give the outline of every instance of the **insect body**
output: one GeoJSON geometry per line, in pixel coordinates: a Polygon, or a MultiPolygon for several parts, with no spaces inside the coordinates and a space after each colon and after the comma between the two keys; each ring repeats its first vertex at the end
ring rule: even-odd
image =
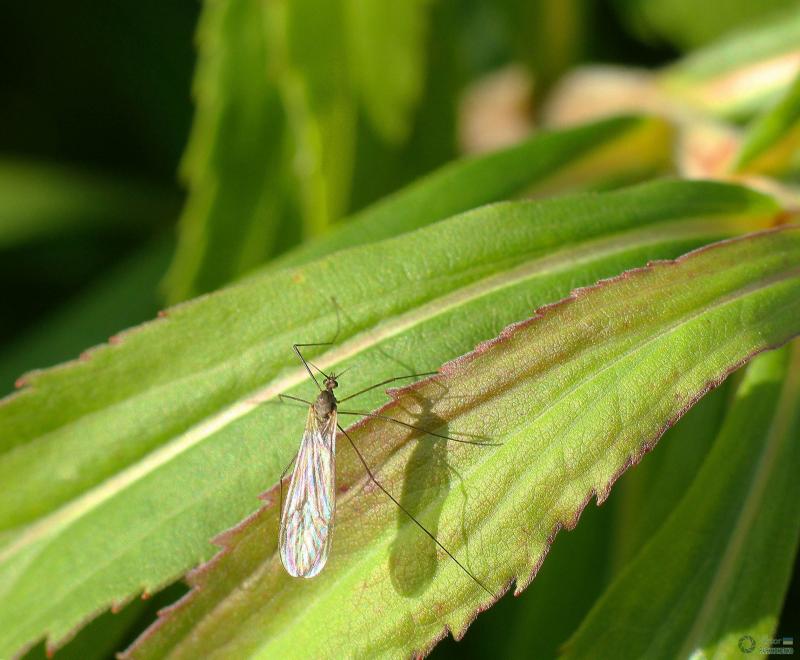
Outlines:
{"type": "MultiPolygon", "coordinates": [[[[334,374],[326,374],[302,356],[299,347],[326,345],[330,344],[296,344],[292,347],[320,391],[313,403],[297,397],[281,394],[280,398],[301,402],[310,407],[300,448],[294,460],[294,467],[281,516],[279,544],[281,560],[287,572],[294,577],[313,578],[324,568],[330,551],[335,507],[335,450],[337,431],[341,432],[353,449],[371,481],[479,586],[491,596],[496,596],[430,532],[378,481],[350,435],[338,422],[338,415],[353,415],[383,419],[431,436],[468,444],[481,445],[494,444],[460,439],[422,429],[412,424],[379,414],[338,409],[339,402],[333,392],[338,383],[334,374]],[[313,366],[324,377],[323,388],[309,366],[313,366]]],[[[391,378],[344,397],[343,402],[376,388],[402,379],[431,375],[427,373],[391,378]]]]}
{"type": "Polygon", "coordinates": [[[337,400],[332,390],[339,385],[332,374],[324,380],[325,386],[309,409],[305,430],[296,459],[281,520],[280,535],[280,552],[282,563],[289,574],[295,577],[313,578],[324,568],[330,550],[335,503],[335,450],[337,427],[337,400]]]}

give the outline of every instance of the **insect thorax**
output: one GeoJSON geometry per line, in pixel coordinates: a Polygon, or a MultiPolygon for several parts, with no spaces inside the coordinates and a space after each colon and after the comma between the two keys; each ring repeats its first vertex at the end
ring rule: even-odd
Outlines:
{"type": "Polygon", "coordinates": [[[327,419],[336,408],[337,404],[336,398],[330,390],[325,390],[320,392],[313,405],[315,413],[319,419],[327,419]]]}

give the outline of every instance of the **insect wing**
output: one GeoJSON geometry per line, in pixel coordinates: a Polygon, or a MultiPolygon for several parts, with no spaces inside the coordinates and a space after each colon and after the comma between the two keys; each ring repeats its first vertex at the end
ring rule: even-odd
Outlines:
{"type": "Polygon", "coordinates": [[[307,423],[292,475],[281,519],[280,536],[280,551],[282,563],[289,574],[296,577],[312,578],[320,572],[325,564],[329,553],[335,505],[335,444],[337,425],[336,410],[332,411],[327,419],[321,422],[311,408],[309,412],[307,423]]]}

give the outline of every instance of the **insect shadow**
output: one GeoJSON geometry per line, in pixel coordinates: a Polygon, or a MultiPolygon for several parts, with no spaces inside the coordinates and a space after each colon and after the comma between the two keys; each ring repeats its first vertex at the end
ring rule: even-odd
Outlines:
{"type": "MultiPolygon", "coordinates": [[[[415,424],[377,413],[339,409],[337,405],[385,384],[431,374],[414,374],[391,378],[358,391],[338,401],[332,391],[338,386],[335,374],[327,374],[303,357],[299,349],[305,345],[297,344],[293,347],[320,391],[314,403],[289,395],[279,395],[279,399],[308,405],[310,411],[301,447],[280,478],[281,535],[280,544],[282,562],[288,573],[296,577],[312,578],[320,572],[326,563],[331,539],[335,491],[334,452],[337,430],[347,439],[373,484],[397,506],[405,524],[412,524],[417,530],[417,542],[420,529],[429,543],[411,545],[424,552],[422,563],[395,542],[390,555],[390,574],[395,587],[402,594],[416,594],[434,577],[439,548],[480,587],[490,595],[495,596],[437,537],[441,503],[434,511],[434,529],[420,522],[413,510],[428,508],[429,503],[442,500],[449,487],[446,443],[454,442],[479,446],[497,446],[487,438],[466,433],[446,434],[447,422],[433,412],[432,403],[417,392],[410,392],[421,410],[413,413],[415,424]],[[375,422],[398,424],[410,431],[409,437],[418,436],[411,462],[407,467],[400,500],[385,487],[367,463],[364,455],[345,428],[337,422],[337,410],[340,415],[372,418],[375,422]],[[285,507],[283,495],[283,479],[294,463],[285,507]],[[324,389],[317,379],[312,368],[324,378],[324,389]],[[422,462],[421,469],[413,469],[418,460],[422,462]],[[431,481],[437,485],[433,490],[427,486],[431,481]]],[[[397,537],[412,538],[403,525],[397,537]]]]}
{"type": "MultiPolygon", "coordinates": [[[[448,439],[436,436],[428,436],[423,439],[418,438],[405,469],[400,502],[414,517],[423,519],[427,530],[435,537],[439,537],[439,526],[444,500],[451,487],[450,467],[447,461],[448,439]]],[[[422,592],[433,579],[437,568],[437,545],[429,536],[421,534],[409,517],[398,509],[397,524],[397,533],[390,550],[390,575],[395,589],[404,596],[415,596],[422,592]]],[[[420,408],[416,414],[415,425],[421,428],[434,429],[444,437],[450,434],[448,422],[433,411],[432,401],[415,393],[410,393],[420,408]]]]}
{"type": "MultiPolygon", "coordinates": [[[[436,569],[437,546],[474,582],[490,595],[495,596],[437,537],[441,503],[434,511],[434,532],[419,521],[411,509],[428,511],[430,503],[441,501],[450,484],[445,443],[452,442],[483,446],[497,445],[488,438],[459,433],[460,438],[433,429],[447,429],[446,421],[433,413],[433,406],[417,392],[412,394],[422,411],[413,413],[418,423],[410,423],[378,413],[341,409],[339,405],[377,388],[400,381],[432,375],[433,371],[392,377],[339,399],[334,394],[341,373],[326,373],[303,355],[300,349],[335,345],[335,339],[330,342],[293,344],[293,349],[320,393],[313,402],[292,395],[278,394],[278,400],[307,404],[309,411],[300,449],[279,478],[281,519],[279,546],[283,565],[287,572],[294,577],[313,578],[325,567],[331,544],[335,505],[335,450],[338,432],[348,441],[372,483],[396,505],[406,524],[412,523],[430,541],[424,545],[426,559],[421,563],[398,553],[396,542],[390,556],[390,573],[395,587],[402,593],[415,593],[432,579],[436,569]],[[371,418],[377,422],[392,422],[411,431],[410,436],[423,435],[426,439],[416,445],[399,500],[386,488],[373,471],[357,444],[338,420],[339,415],[371,418]],[[284,506],[283,479],[293,467],[284,506]],[[420,567],[424,570],[404,573],[401,567],[420,567]],[[422,470],[411,469],[417,459],[425,464],[422,470]],[[431,490],[426,484],[432,479],[437,486],[431,490]]],[[[341,326],[341,309],[333,298],[337,313],[336,338],[341,326]]],[[[410,537],[402,526],[399,536],[410,537]]]]}

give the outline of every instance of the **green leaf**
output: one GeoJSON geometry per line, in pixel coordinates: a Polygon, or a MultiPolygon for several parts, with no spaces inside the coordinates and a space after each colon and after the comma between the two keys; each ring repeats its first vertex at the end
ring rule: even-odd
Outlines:
{"type": "Polygon", "coordinates": [[[714,40],[736,28],[752,25],[774,15],[778,11],[789,9],[794,5],[793,0],[763,0],[759,2],[748,0],[726,0],[722,2],[696,3],[691,0],[615,0],[620,10],[638,32],[644,35],[657,36],[667,40],[681,48],[692,49],[714,40]]]}
{"type": "Polygon", "coordinates": [[[610,580],[609,569],[616,491],[602,507],[588,507],[581,515],[580,524],[575,528],[557,536],[533,582],[523,593],[516,595],[509,593],[472,623],[465,636],[457,642],[451,639],[444,640],[431,653],[431,659],[496,657],[503,658],[554,658],[563,642],[575,630],[610,580]]]}
{"type": "MultiPolygon", "coordinates": [[[[659,257],[671,257],[713,240],[770,226],[782,212],[770,198],[736,186],[702,182],[665,181],[618,192],[488,206],[391,240],[348,250],[300,267],[256,276],[241,284],[170,310],[163,318],[118,336],[110,344],[87,352],[79,361],[25,377],[26,387],[0,404],[0,481],[4,486],[0,514],[0,657],[47,634],[55,643],[93,614],[144,589],[152,592],[215,552],[209,538],[254,511],[257,494],[277,478],[296,449],[305,411],[291,406],[255,404],[282,391],[308,397],[314,389],[289,347],[293,342],[330,340],[341,325],[336,349],[318,357],[322,368],[342,361],[354,367],[346,382],[353,391],[394,375],[423,372],[465,352],[540,305],[564,296],[572,289],[659,257]],[[333,295],[345,311],[339,325],[333,295]]],[[[377,389],[358,402],[368,411],[384,400],[377,389]]]]}
{"type": "Polygon", "coordinates": [[[189,196],[180,221],[180,238],[176,255],[165,284],[169,300],[175,302],[215,288],[257,265],[274,252],[284,215],[291,216],[292,211],[286,187],[284,161],[288,158],[284,135],[286,119],[274,79],[276,74],[270,66],[265,3],[249,0],[231,3],[209,0],[205,3],[198,30],[199,53],[194,88],[197,106],[188,147],[182,162],[182,174],[188,185],[189,196]]]}
{"type": "Polygon", "coordinates": [[[580,0],[564,0],[560,2],[550,2],[546,0],[502,0],[498,4],[518,58],[527,64],[535,80],[537,96],[543,96],[542,92],[555,80],[587,52],[589,41],[588,37],[595,7],[580,0]]]}
{"type": "Polygon", "coordinates": [[[366,113],[377,133],[388,142],[398,143],[406,139],[411,128],[412,113],[418,103],[423,88],[425,69],[425,41],[430,0],[409,0],[402,2],[376,2],[369,0],[344,0],[345,23],[349,49],[349,66],[353,73],[353,84],[358,93],[366,113]]]}
{"type": "MultiPolygon", "coordinates": [[[[722,242],[672,261],[663,261],[576,292],[562,302],[541,308],[533,318],[513,325],[469,354],[443,366],[438,375],[396,392],[380,414],[454,437],[487,437],[502,446],[480,448],[428,437],[373,416],[350,428],[349,436],[386,487],[478,577],[480,585],[413,525],[365,474],[364,468],[347,445],[337,453],[338,494],[335,548],[324,572],[312,580],[291,579],[278,559],[278,493],[272,490],[269,505],[217,539],[224,551],[191,576],[192,595],[173,608],[133,649],[132,658],[190,658],[221,651],[235,657],[408,656],[427,650],[449,631],[460,638],[478,612],[495,602],[482,585],[500,595],[515,582],[517,594],[532,581],[557,531],[575,526],[582,510],[595,495],[602,502],[619,476],[653,446],[666,429],[703,395],[754,354],[800,334],[800,228],[793,227],[722,242]]],[[[791,508],[767,516],[781,524],[791,508]]],[[[752,524],[761,508],[753,506],[748,519],[752,524]]],[[[743,589],[761,590],[758,580],[743,589]]],[[[702,553],[702,544],[687,544],[702,553]]]]}
{"type": "Polygon", "coordinates": [[[446,166],[360,213],[334,231],[315,241],[304,244],[275,260],[269,268],[299,265],[342,248],[365,244],[396,236],[481,205],[509,198],[552,195],[558,192],[616,184],[638,179],[670,169],[674,135],[670,125],[655,117],[627,116],[608,119],[565,130],[542,132],[516,146],[490,154],[468,159],[446,166]]]}
{"type": "Polygon", "coordinates": [[[87,235],[91,232],[146,234],[158,222],[174,212],[175,199],[156,188],[51,164],[5,159],[0,162],[0,250],[44,239],[58,240],[70,235],[87,235]]]}
{"type": "Polygon", "coordinates": [[[776,105],[758,118],[748,130],[739,152],[734,168],[738,172],[780,176],[800,169],[800,74],[791,86],[776,105]]]}
{"type": "Polygon", "coordinates": [[[602,507],[589,507],[581,514],[580,525],[557,537],[533,583],[518,597],[506,597],[476,619],[460,642],[441,643],[433,652],[431,658],[461,657],[467,647],[472,657],[557,657],[558,650],[579,625],[619,569],[660,523],[683,494],[694,476],[720,426],[728,390],[727,382],[705,396],[672,428],[667,431],[659,442],[658,451],[646,454],[643,461],[623,475],[602,507]]]}
{"type": "Polygon", "coordinates": [[[518,597],[507,597],[477,618],[461,641],[437,646],[431,657],[443,658],[442,649],[453,652],[460,658],[466,645],[476,658],[494,654],[500,657],[556,657],[561,646],[576,629],[607,586],[626,557],[652,530],[653,521],[658,525],[690,483],[718,428],[728,387],[727,383],[704,397],[672,428],[667,431],[659,442],[658,451],[646,454],[642,462],[623,475],[602,507],[588,507],[581,515],[580,524],[574,529],[557,536],[532,584],[518,597]]]}
{"type": "MultiPolygon", "coordinates": [[[[800,344],[759,358],[749,367],[713,449],[682,501],[659,531],[602,598],[567,645],[567,657],[603,657],[624,655],[634,657],[739,657],[738,642],[743,635],[751,635],[761,649],[776,627],[800,538],[800,483],[797,478],[797,466],[800,461],[800,344]]],[[[797,297],[791,306],[797,319],[797,297]]]]}
{"type": "Polygon", "coordinates": [[[626,565],[661,525],[684,495],[705,458],[720,428],[725,411],[728,394],[727,383],[706,397],[687,413],[680,423],[666,434],[658,452],[645,456],[642,462],[621,481],[615,493],[617,512],[613,523],[615,536],[611,559],[612,569],[617,571],[626,565]]]}
{"type": "Polygon", "coordinates": [[[791,84],[797,73],[800,62],[800,9],[794,8],[775,21],[733,34],[706,48],[693,54],[666,70],[662,77],[662,83],[667,91],[677,99],[711,115],[728,118],[745,118],[775,102],[791,84]]]}
{"type": "Polygon", "coordinates": [[[166,269],[173,250],[173,241],[162,239],[144,249],[103,275],[101,280],[92,284],[84,291],[31,328],[27,328],[24,335],[4,348],[0,357],[0,392],[5,393],[12,390],[16,379],[24,372],[69,359],[86,347],[105,341],[111,334],[125,327],[152,318],[159,310],[158,283],[166,269]]]}
{"type": "Polygon", "coordinates": [[[287,0],[274,4],[270,12],[272,18],[285,33],[283,40],[277,40],[285,70],[279,81],[282,98],[292,126],[292,168],[297,179],[304,222],[304,236],[316,236],[343,215],[347,208],[355,151],[357,107],[348,77],[347,60],[348,55],[345,31],[344,0],[323,1],[319,0],[287,0]]]}
{"type": "Polygon", "coordinates": [[[217,288],[241,276],[300,239],[318,235],[347,211],[355,156],[359,99],[381,135],[396,141],[407,135],[422,83],[424,70],[423,46],[427,2],[381,3],[346,0],[241,1],[233,3],[206,0],[198,31],[199,57],[194,86],[197,108],[182,168],[190,193],[182,218],[179,248],[165,284],[170,302],[176,302],[217,288]],[[365,58],[364,51],[374,47],[373,39],[381,40],[381,50],[365,58]],[[383,26],[380,33],[370,29],[377,24],[383,26]],[[389,30],[391,41],[380,37],[389,30]]]}

